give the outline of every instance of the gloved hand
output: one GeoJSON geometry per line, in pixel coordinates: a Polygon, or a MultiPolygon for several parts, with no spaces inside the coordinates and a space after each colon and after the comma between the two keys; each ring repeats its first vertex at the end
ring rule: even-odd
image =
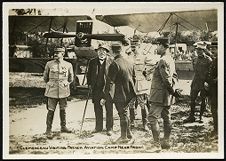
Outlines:
{"type": "Polygon", "coordinates": [[[183,95],[181,93],[182,90],[178,89],[176,89],[173,95],[174,96],[178,98],[183,98],[183,95]]]}
{"type": "Polygon", "coordinates": [[[100,101],[100,105],[103,106],[105,105],[106,101],[106,100],[102,98],[100,101]]]}
{"type": "Polygon", "coordinates": [[[68,82],[64,82],[64,86],[66,87],[67,86],[71,84],[68,82]]]}
{"type": "Polygon", "coordinates": [[[204,88],[207,92],[209,89],[209,84],[206,82],[204,82],[204,88]]]}

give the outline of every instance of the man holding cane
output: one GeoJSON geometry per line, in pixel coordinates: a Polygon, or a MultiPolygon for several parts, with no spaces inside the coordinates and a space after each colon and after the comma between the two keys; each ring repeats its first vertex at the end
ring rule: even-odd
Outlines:
{"type": "Polygon", "coordinates": [[[107,135],[111,135],[112,134],[113,126],[113,105],[112,100],[110,96],[110,94],[105,93],[105,90],[109,84],[107,83],[109,82],[106,76],[107,76],[108,72],[108,69],[112,61],[112,59],[106,54],[110,51],[109,50],[106,45],[102,45],[100,44],[96,51],[98,53],[98,57],[95,58],[90,60],[88,67],[87,78],[87,82],[89,87],[92,91],[92,101],[94,105],[94,109],[96,121],[95,128],[94,132],[101,132],[103,129],[103,107],[105,104],[106,112],[106,123],[107,135]]]}

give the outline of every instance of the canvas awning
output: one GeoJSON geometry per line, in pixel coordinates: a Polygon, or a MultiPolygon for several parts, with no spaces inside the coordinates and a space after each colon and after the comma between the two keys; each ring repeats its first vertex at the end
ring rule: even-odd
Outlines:
{"type": "Polygon", "coordinates": [[[174,30],[173,28],[175,24],[175,23],[179,23],[179,26],[178,31],[191,30],[207,30],[212,31],[216,31],[217,29],[217,10],[213,9],[214,10],[208,10],[188,11],[168,12],[150,13],[135,13],[131,14],[105,15],[97,15],[96,17],[97,19],[115,27],[124,26],[129,26],[139,31],[144,33],[160,31],[161,27],[164,29],[161,31],[169,31],[174,30]]]}
{"type": "Polygon", "coordinates": [[[51,27],[53,30],[59,31],[63,31],[64,24],[66,23],[66,31],[69,32],[75,32],[76,30],[76,21],[81,20],[88,20],[92,19],[88,16],[84,16],[80,15],[82,16],[9,16],[9,33],[16,32],[26,32],[31,33],[35,31],[40,32],[45,32],[49,31],[50,23],[52,18],[52,22],[51,27]]]}

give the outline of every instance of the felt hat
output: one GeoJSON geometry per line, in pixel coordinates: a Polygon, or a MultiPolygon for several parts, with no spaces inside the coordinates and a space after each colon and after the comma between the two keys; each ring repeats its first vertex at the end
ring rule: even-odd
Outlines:
{"type": "Polygon", "coordinates": [[[109,51],[109,47],[107,45],[103,44],[99,44],[98,46],[99,47],[94,50],[96,51],[101,48],[105,49],[108,53],[109,51]]]}

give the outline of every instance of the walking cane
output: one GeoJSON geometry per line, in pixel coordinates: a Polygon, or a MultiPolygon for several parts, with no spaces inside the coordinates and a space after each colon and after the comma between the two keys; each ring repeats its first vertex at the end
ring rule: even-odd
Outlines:
{"type": "Polygon", "coordinates": [[[83,124],[84,123],[85,115],[86,111],[89,98],[91,90],[91,87],[88,92],[87,100],[86,101],[84,110],[82,119],[81,128],[80,127],[79,137],[81,135],[83,124]]]}

